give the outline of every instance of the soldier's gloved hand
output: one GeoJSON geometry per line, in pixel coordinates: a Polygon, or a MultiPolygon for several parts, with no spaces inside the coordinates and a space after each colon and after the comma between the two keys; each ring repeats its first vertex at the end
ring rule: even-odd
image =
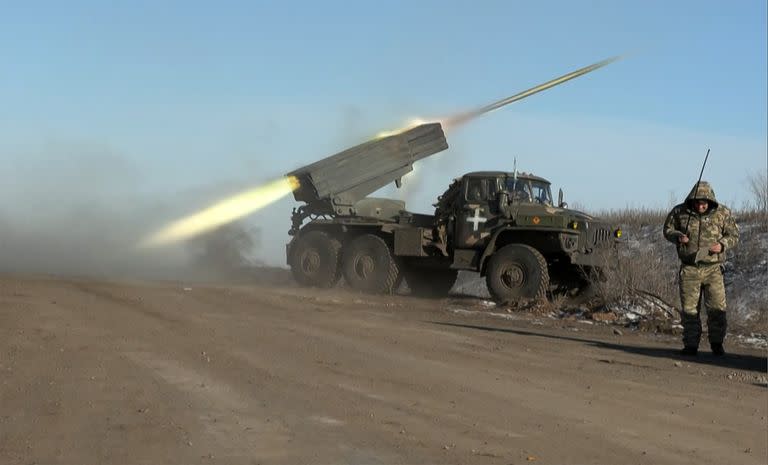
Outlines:
{"type": "Polygon", "coordinates": [[[710,252],[715,254],[723,252],[722,251],[722,246],[720,243],[716,243],[710,247],[709,250],[710,252]]]}
{"type": "Polygon", "coordinates": [[[684,235],[679,236],[679,241],[681,244],[685,244],[689,242],[689,239],[687,235],[683,234],[684,235]]]}

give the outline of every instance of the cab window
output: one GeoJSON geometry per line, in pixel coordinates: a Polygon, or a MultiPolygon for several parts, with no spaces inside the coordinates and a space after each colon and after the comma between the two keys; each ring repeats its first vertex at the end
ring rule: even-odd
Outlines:
{"type": "Polygon", "coordinates": [[[474,201],[483,201],[488,199],[488,193],[486,181],[485,179],[477,178],[468,178],[466,185],[466,200],[471,202],[474,201]]]}
{"type": "Polygon", "coordinates": [[[495,199],[499,191],[499,182],[498,177],[494,179],[487,179],[487,199],[495,199]]]}
{"type": "Polygon", "coordinates": [[[551,205],[552,201],[550,193],[549,185],[538,183],[534,183],[532,187],[533,187],[533,194],[534,200],[538,203],[546,205],[551,205]]]}
{"type": "Polygon", "coordinates": [[[510,195],[510,199],[517,201],[530,202],[532,197],[529,182],[524,179],[518,179],[509,178],[507,181],[507,189],[510,195]]]}

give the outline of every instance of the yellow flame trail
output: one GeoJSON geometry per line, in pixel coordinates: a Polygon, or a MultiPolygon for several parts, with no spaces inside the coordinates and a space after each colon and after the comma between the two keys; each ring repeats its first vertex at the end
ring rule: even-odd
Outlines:
{"type": "Polygon", "coordinates": [[[155,247],[169,244],[194,237],[241,218],[258,210],[270,204],[291,193],[299,187],[299,182],[297,178],[291,176],[279,179],[249,190],[234,195],[198,212],[174,222],[144,239],[138,246],[143,247],[155,247]]]}

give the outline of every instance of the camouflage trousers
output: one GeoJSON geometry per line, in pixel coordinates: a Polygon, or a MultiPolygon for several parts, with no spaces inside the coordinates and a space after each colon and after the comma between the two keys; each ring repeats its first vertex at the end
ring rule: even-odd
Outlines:
{"type": "Polygon", "coordinates": [[[680,295],[682,307],[681,321],[683,326],[683,342],[686,347],[698,347],[701,338],[702,328],[699,306],[702,299],[707,311],[707,323],[709,342],[722,344],[725,337],[727,328],[726,309],[726,297],[722,271],[719,264],[710,264],[697,266],[681,265],[679,276],[680,295]]]}

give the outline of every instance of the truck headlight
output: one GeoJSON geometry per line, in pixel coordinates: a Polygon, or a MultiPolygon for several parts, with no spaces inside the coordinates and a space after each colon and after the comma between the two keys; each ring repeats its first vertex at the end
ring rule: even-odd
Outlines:
{"type": "Polygon", "coordinates": [[[617,238],[621,238],[623,233],[622,234],[622,230],[619,228],[614,231],[614,236],[617,238]]]}

